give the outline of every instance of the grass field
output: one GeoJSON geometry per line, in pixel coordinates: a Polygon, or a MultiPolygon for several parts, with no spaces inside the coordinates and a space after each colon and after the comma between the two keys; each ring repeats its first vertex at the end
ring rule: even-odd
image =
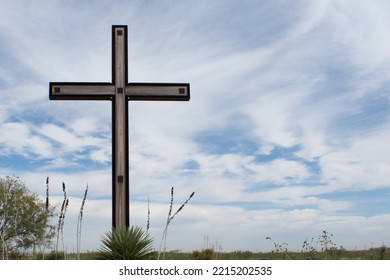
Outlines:
{"type": "MultiPolygon", "coordinates": [[[[211,253],[201,254],[202,251],[186,252],[179,252],[175,251],[166,253],[165,260],[195,260],[200,259],[223,260],[260,260],[264,259],[279,260],[307,260],[309,259],[314,260],[318,259],[319,260],[390,260],[390,248],[381,247],[379,248],[375,248],[368,250],[353,251],[341,250],[329,250],[326,252],[258,252],[243,251],[223,252],[214,252],[210,249],[211,253]]],[[[92,260],[96,259],[96,252],[89,252],[87,253],[81,253],[81,260],[92,260]]],[[[67,254],[67,259],[76,259],[76,253],[72,254],[67,254]]]]}

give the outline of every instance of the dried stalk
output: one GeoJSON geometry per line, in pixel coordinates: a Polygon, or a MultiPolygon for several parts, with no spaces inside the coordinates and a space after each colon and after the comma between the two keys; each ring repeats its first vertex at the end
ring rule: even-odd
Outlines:
{"type": "Polygon", "coordinates": [[[150,200],[148,195],[148,205],[147,220],[146,233],[147,235],[150,227],[150,200]]]}
{"type": "Polygon", "coordinates": [[[171,216],[173,205],[173,199],[174,191],[174,187],[172,187],[171,190],[171,198],[169,211],[165,228],[163,234],[162,240],[161,240],[159,252],[157,260],[158,259],[159,261],[162,247],[163,247],[163,260],[165,259],[166,245],[166,243],[168,228],[169,225],[175,216],[180,212],[193,196],[194,196],[195,192],[192,192],[191,194],[187,199],[178,209],[174,214],[174,215],[171,216]]]}
{"type": "Polygon", "coordinates": [[[56,253],[56,257],[57,259],[58,251],[58,246],[60,234],[62,236],[61,239],[64,252],[64,259],[65,257],[65,250],[63,236],[63,230],[65,217],[69,201],[68,197],[67,199],[66,186],[64,182],[62,182],[62,185],[64,197],[62,204],[60,213],[59,218],[58,226],[57,230],[57,234],[56,253]]]}
{"type": "MultiPolygon", "coordinates": [[[[49,209],[49,176],[47,176],[46,181],[46,194],[45,211],[45,217],[46,225],[48,221],[49,209]]],[[[45,259],[46,243],[46,228],[45,231],[45,238],[43,242],[43,251],[42,256],[43,260],[45,259]]]]}
{"type": "Polygon", "coordinates": [[[81,232],[83,215],[83,211],[85,203],[87,197],[88,189],[88,183],[87,185],[84,194],[79,213],[77,225],[77,259],[80,260],[80,256],[81,240],[81,232]]]}

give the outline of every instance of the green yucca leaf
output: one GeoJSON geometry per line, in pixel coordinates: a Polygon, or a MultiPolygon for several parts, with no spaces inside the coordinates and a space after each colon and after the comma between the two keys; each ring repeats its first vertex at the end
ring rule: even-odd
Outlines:
{"type": "Polygon", "coordinates": [[[101,247],[98,251],[99,254],[98,259],[115,260],[142,260],[151,259],[155,257],[155,253],[152,246],[153,239],[140,227],[131,227],[124,229],[113,229],[105,234],[102,238],[102,243],[101,247]]]}

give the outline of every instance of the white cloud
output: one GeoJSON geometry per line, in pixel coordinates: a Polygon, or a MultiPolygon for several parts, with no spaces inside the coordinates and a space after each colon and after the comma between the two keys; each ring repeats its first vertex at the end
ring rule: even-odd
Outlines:
{"type": "Polygon", "coordinates": [[[291,181],[298,183],[303,181],[312,175],[308,171],[306,166],[296,161],[292,161],[281,159],[277,159],[269,163],[261,164],[253,164],[247,167],[256,174],[254,180],[258,182],[268,182],[276,184],[280,184],[284,185],[287,184],[291,184],[291,181]]]}
{"type": "Polygon", "coordinates": [[[368,135],[362,135],[347,146],[343,146],[321,158],[321,165],[323,168],[324,180],[328,181],[334,189],[343,189],[347,188],[367,190],[384,187],[390,183],[387,172],[390,165],[389,158],[390,152],[387,143],[390,136],[387,128],[368,135]]]}
{"type": "Polygon", "coordinates": [[[385,1],[373,1],[370,5],[366,5],[353,1],[346,1],[335,5],[333,14],[331,17],[332,23],[337,29],[336,35],[338,41],[341,42],[351,50],[350,55],[353,61],[360,67],[362,72],[368,73],[379,67],[384,67],[388,68],[388,62],[390,58],[390,51],[386,47],[390,41],[390,36],[386,30],[390,22],[386,14],[386,10],[389,9],[389,4],[385,1]]]}
{"type": "Polygon", "coordinates": [[[31,155],[36,155],[41,158],[46,158],[52,155],[52,145],[43,138],[33,135],[28,124],[24,123],[14,122],[9,122],[0,124],[0,130],[4,132],[0,135],[0,147],[4,155],[9,155],[15,153],[20,154],[28,158],[31,158],[31,155]]]}

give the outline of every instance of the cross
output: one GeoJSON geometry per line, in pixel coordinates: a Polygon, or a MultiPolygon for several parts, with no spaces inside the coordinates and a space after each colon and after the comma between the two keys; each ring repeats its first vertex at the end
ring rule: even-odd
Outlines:
{"type": "Polygon", "coordinates": [[[112,82],[97,82],[93,83],[87,82],[50,82],[49,87],[49,96],[50,100],[109,100],[112,104],[112,224],[114,228],[122,228],[129,227],[129,218],[130,214],[129,205],[129,137],[128,118],[129,114],[128,101],[137,100],[166,101],[189,101],[190,97],[190,85],[187,83],[128,83],[128,63],[127,26],[123,25],[114,25],[112,28],[112,82]]]}

